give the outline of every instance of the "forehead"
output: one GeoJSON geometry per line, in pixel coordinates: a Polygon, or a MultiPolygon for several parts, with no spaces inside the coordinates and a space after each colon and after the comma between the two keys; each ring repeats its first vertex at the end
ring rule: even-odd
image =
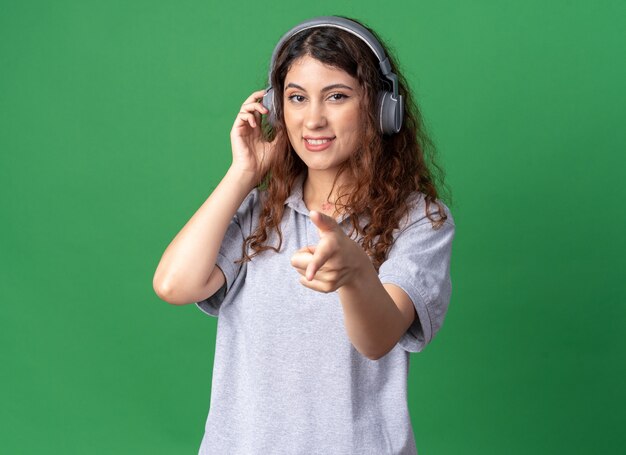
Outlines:
{"type": "Polygon", "coordinates": [[[292,63],[285,77],[285,87],[288,83],[292,82],[306,88],[307,85],[313,88],[320,86],[325,86],[331,83],[343,83],[357,89],[359,84],[357,80],[348,73],[340,68],[328,65],[317,60],[308,55],[299,58],[292,63]]]}

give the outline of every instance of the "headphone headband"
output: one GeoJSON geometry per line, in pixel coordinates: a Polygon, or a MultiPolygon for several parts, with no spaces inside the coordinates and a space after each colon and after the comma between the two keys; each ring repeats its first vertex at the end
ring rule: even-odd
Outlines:
{"type": "Polygon", "coordinates": [[[345,18],[333,16],[321,16],[303,22],[297,25],[283,35],[273,50],[268,77],[268,81],[270,88],[272,83],[271,78],[274,68],[277,55],[286,41],[300,32],[313,28],[328,27],[341,29],[356,36],[366,43],[378,59],[382,74],[392,82],[394,97],[398,96],[397,76],[391,72],[391,66],[388,58],[383,48],[377,39],[366,28],[355,22],[345,18]]]}

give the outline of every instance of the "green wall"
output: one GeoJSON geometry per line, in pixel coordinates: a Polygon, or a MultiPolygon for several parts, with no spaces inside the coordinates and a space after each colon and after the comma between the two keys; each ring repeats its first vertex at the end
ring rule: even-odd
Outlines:
{"type": "Polygon", "coordinates": [[[278,37],[297,22],[317,15],[342,14],[359,18],[378,31],[394,50],[415,93],[446,170],[457,229],[452,262],[453,295],[445,325],[424,353],[411,355],[410,406],[419,454],[562,454],[615,453],[626,445],[625,245],[626,74],[624,37],[626,10],[624,2],[399,1],[388,7],[377,1],[257,2],[165,1],[0,1],[0,357],[0,443],[3,453],[122,454],[197,454],[209,404],[216,322],[192,305],[179,307],[162,302],[152,290],[152,275],[167,244],[218,184],[231,161],[229,131],[240,104],[250,92],[264,87],[269,56],[278,37]]]}

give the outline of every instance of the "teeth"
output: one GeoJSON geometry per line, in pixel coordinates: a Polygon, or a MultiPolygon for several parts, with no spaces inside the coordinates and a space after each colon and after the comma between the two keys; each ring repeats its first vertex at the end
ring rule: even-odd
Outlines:
{"type": "Polygon", "coordinates": [[[306,139],[309,144],[316,145],[320,145],[326,143],[330,141],[329,139],[314,140],[312,139],[306,139]]]}

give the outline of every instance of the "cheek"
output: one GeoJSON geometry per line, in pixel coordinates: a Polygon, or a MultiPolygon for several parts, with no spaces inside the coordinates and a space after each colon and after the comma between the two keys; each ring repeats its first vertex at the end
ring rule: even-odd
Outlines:
{"type": "Polygon", "coordinates": [[[360,145],[365,132],[361,124],[361,115],[357,112],[349,118],[345,124],[344,130],[347,141],[348,148],[354,151],[360,145]]]}
{"type": "Polygon", "coordinates": [[[293,127],[292,123],[286,118],[285,119],[285,124],[286,132],[289,138],[291,138],[292,137],[293,127]]]}
{"type": "Polygon", "coordinates": [[[346,114],[343,120],[344,122],[344,127],[347,131],[351,131],[355,134],[359,134],[362,130],[361,125],[361,117],[359,111],[355,110],[355,111],[347,113],[346,114]]]}
{"type": "Polygon", "coordinates": [[[289,141],[289,142],[294,150],[299,143],[300,134],[298,129],[296,128],[292,122],[287,121],[285,118],[285,122],[287,137],[289,141]]]}
{"type": "Polygon", "coordinates": [[[297,116],[292,113],[286,112],[285,111],[284,119],[286,127],[289,132],[297,130],[296,129],[298,124],[298,120],[297,116]]]}
{"type": "Polygon", "coordinates": [[[293,146],[293,144],[297,137],[299,137],[299,134],[297,130],[292,126],[288,124],[286,124],[287,128],[287,134],[289,139],[293,146]]]}

